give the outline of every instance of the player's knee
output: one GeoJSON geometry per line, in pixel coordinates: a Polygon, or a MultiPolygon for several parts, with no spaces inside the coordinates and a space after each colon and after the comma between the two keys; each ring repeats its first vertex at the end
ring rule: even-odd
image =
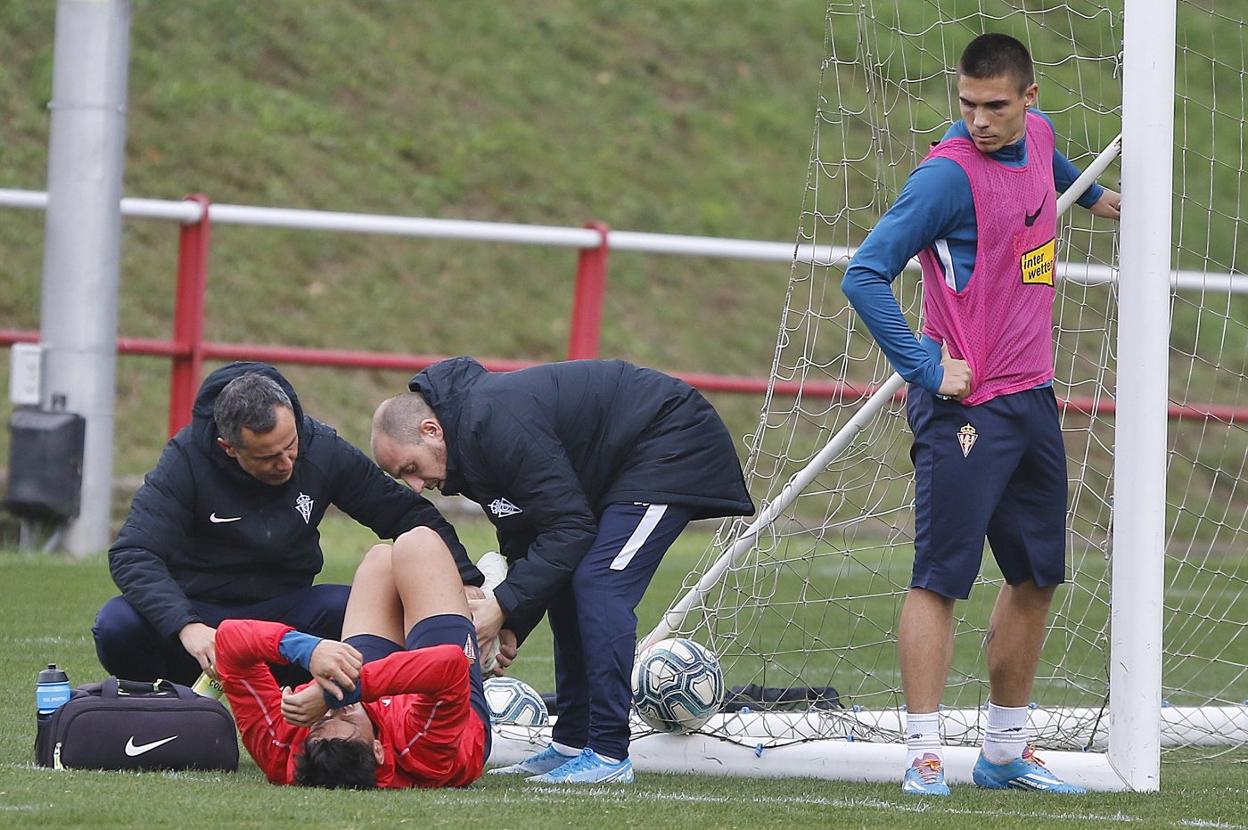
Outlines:
{"type": "Polygon", "coordinates": [[[417,527],[406,532],[396,539],[392,552],[393,567],[398,567],[410,563],[425,563],[439,560],[450,555],[445,543],[435,531],[426,527],[417,527]]]}
{"type": "Polygon", "coordinates": [[[365,578],[377,575],[388,575],[392,568],[392,546],[384,543],[375,545],[366,552],[356,571],[356,579],[365,578]]]}

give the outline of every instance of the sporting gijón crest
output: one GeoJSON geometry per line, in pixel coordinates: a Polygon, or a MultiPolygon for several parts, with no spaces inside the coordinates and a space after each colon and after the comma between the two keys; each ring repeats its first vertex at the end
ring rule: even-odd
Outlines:
{"type": "Polygon", "coordinates": [[[314,500],[306,494],[300,492],[296,500],[294,505],[296,509],[304,519],[305,524],[309,523],[313,508],[314,500]]]}
{"type": "Polygon", "coordinates": [[[976,442],[979,437],[976,430],[972,425],[968,423],[961,427],[958,433],[958,439],[961,450],[964,457],[968,457],[976,442]]]}
{"type": "Polygon", "coordinates": [[[523,511],[506,499],[501,497],[495,499],[488,504],[488,508],[491,514],[497,518],[502,518],[521,513],[523,511]]]}

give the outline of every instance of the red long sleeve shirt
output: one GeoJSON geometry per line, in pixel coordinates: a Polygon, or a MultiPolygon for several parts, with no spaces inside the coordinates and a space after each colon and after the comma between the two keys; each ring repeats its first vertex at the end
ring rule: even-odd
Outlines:
{"type": "MultiPolygon", "coordinates": [[[[464,787],[481,776],[485,758],[485,725],[469,704],[469,662],[463,650],[450,644],[401,652],[364,665],[360,677],[361,701],[383,747],[384,758],[377,768],[378,788],[439,787],[464,787]]],[[[292,628],[279,623],[249,620],[226,620],[216,631],[216,665],[245,747],[272,784],[292,784],[296,758],[301,752],[309,730],[288,724],[281,716],[281,691],[266,664],[286,664],[279,651],[280,640],[292,628]]]]}

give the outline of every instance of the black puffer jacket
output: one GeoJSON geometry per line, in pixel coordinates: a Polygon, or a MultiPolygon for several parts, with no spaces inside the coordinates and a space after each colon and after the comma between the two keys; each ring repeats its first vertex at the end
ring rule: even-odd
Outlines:
{"type": "Polygon", "coordinates": [[[482,505],[497,530],[500,546],[511,565],[508,577],[494,592],[511,628],[522,638],[539,621],[551,597],[562,587],[592,544],[597,532],[597,519],[608,504],[637,502],[684,505],[699,519],[754,513],[731,437],[714,409],[697,391],[678,379],[621,361],[576,361],[544,365],[508,373],[489,373],[472,358],[460,357],[435,364],[414,377],[409,385],[431,404],[445,433],[448,450],[448,472],[443,492],[462,494],[482,505]]]}
{"type": "Polygon", "coordinates": [[[173,637],[188,623],[200,621],[187,598],[229,605],[256,602],[311,585],[323,565],[318,526],[331,502],[382,538],[392,539],[415,526],[428,526],[439,533],[453,553],[465,582],[480,585],[484,578],[468,558],[452,527],[428,501],[387,476],[368,458],[327,426],[304,414],[291,384],[273,367],[258,363],[234,363],[216,370],[206,378],[194,403],[192,424],[175,434],[135,497],[119,536],[109,552],[110,572],[125,598],[165,636],[173,637]],[[251,477],[217,445],[218,432],[212,415],[214,400],[228,382],[247,372],[258,372],[277,380],[292,401],[299,437],[299,451],[292,476],[283,486],[269,486],[251,477]]]}

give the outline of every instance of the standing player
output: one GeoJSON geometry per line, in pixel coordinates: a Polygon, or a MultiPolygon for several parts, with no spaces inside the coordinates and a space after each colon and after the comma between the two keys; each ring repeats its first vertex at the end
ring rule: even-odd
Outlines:
{"type": "Polygon", "coordinates": [[[754,512],[731,438],[712,406],[690,386],[672,377],[620,361],[575,361],[492,374],[471,358],[455,358],[431,366],[410,381],[411,392],[383,402],[374,416],[372,448],[380,467],[418,491],[427,486],[462,494],[483,506],[496,527],[501,550],[510,563],[509,573],[490,598],[474,604],[474,620],[483,643],[502,630],[504,653],[531,630],[547,611],[554,637],[557,718],[552,745],[527,760],[502,770],[545,783],[627,783],[633,780],[629,749],[630,678],[636,643],[636,607],[665,553],[689,520],[754,512]]]}
{"type": "MultiPolygon", "coordinates": [[[[979,569],[985,536],[1005,578],[985,638],[991,699],[985,741],[972,777],[979,786],[1081,793],[1046,769],[1026,744],[1027,708],[1055,587],[1065,580],[1066,459],[1053,392],[1052,306],[1054,295],[1056,192],[1072,185],[1079,171],[1056,149],[1052,122],[1033,110],[1038,91],[1030,56],[1021,42],[1003,34],[984,34],[968,44],[958,63],[957,88],[962,117],[908,179],[903,191],[856,253],[844,277],[843,290],[898,373],[910,383],[907,400],[915,475],[915,564],[899,627],[900,664],[907,707],[908,760],[903,793],[946,796],[937,714],[952,657],[953,603],[968,596],[979,569]],[[916,254],[924,271],[923,335],[916,340],[891,291],[891,281],[916,254]]],[[[1118,218],[1120,195],[1094,184],[1078,201],[1098,217],[1118,218]]]]}
{"type": "Polygon", "coordinates": [[[218,673],[248,751],[271,783],[353,789],[464,786],[479,778],[490,749],[489,717],[484,698],[475,631],[454,559],[436,531],[419,527],[402,535],[393,546],[379,545],[369,550],[354,577],[343,624],[344,642],[316,638],[279,623],[253,620],[226,620],[217,629],[215,639],[218,673]],[[268,663],[303,665],[316,679],[297,691],[279,689],[268,663]]]}

